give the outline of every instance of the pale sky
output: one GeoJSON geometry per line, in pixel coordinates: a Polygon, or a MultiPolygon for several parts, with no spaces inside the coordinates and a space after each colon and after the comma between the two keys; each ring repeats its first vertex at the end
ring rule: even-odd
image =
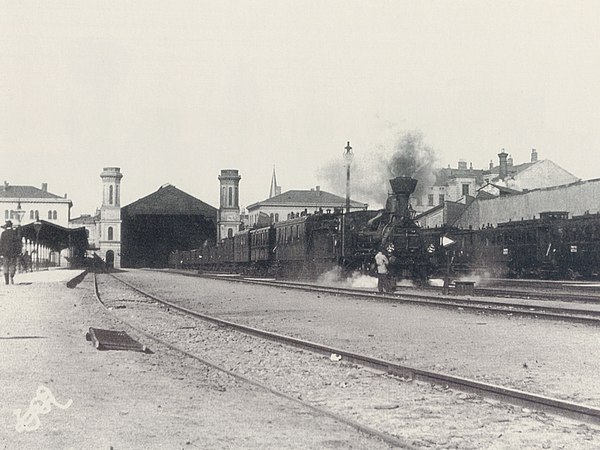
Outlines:
{"type": "Polygon", "coordinates": [[[436,154],[440,166],[455,165],[460,158],[484,169],[503,147],[518,163],[528,161],[533,146],[541,159],[550,159],[582,179],[600,178],[600,2],[594,1],[282,1],[180,1],[0,0],[0,142],[2,182],[39,186],[46,181],[52,194],[67,194],[74,204],[73,215],[94,212],[101,202],[100,173],[105,166],[122,167],[122,205],[149,194],[168,182],[218,208],[218,174],[222,168],[240,169],[242,206],[267,198],[273,164],[283,189],[329,188],[318,175],[319,168],[342,155],[347,141],[351,141],[358,162],[377,149],[391,148],[396,134],[417,129],[436,154]]]}

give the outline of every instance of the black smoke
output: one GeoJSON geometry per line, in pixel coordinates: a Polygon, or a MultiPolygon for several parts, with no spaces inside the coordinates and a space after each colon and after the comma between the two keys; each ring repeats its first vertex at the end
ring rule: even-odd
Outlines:
{"type": "MultiPolygon", "coordinates": [[[[436,160],[435,151],[424,142],[422,133],[414,131],[399,134],[390,145],[381,145],[374,149],[354,149],[355,156],[351,166],[351,199],[370,204],[368,209],[377,209],[384,205],[390,190],[389,179],[399,176],[408,176],[418,179],[415,195],[420,195],[426,187],[430,186],[435,182],[434,167],[436,160]]],[[[319,170],[318,175],[322,184],[338,195],[345,197],[346,183],[346,169],[341,154],[339,159],[331,161],[319,170]]]]}

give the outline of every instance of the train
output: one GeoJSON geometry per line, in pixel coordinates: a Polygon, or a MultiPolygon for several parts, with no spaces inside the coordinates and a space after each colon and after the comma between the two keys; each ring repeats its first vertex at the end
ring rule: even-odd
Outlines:
{"type": "Polygon", "coordinates": [[[409,205],[409,198],[416,188],[417,180],[409,177],[397,177],[390,180],[391,192],[382,210],[305,214],[262,227],[247,229],[216,243],[205,242],[201,248],[190,250],[175,250],[170,254],[169,261],[170,266],[207,271],[226,271],[261,276],[313,278],[335,268],[346,274],[357,271],[367,274],[375,274],[374,257],[379,250],[385,250],[389,259],[389,277],[393,279],[409,278],[423,283],[430,275],[430,258],[419,227],[414,219],[414,213],[409,205]]]}
{"type": "Polygon", "coordinates": [[[456,276],[474,275],[484,277],[499,277],[537,279],[555,279],[559,280],[596,279],[600,278],[600,214],[586,214],[570,217],[567,211],[547,211],[539,213],[539,218],[506,222],[493,226],[486,226],[479,229],[459,229],[450,227],[422,230],[423,241],[437,248],[432,255],[433,271],[441,274],[450,273],[456,276]],[[440,241],[444,239],[452,244],[444,248],[440,241]]]}
{"type": "Polygon", "coordinates": [[[426,283],[429,278],[498,277],[543,279],[600,279],[600,214],[586,214],[570,217],[566,211],[548,211],[539,213],[539,218],[507,222],[475,229],[462,229],[449,226],[427,229],[420,227],[409,204],[409,198],[416,188],[417,180],[409,177],[397,177],[390,180],[391,192],[383,209],[378,211],[365,211],[304,214],[267,226],[247,229],[217,243],[205,242],[201,248],[190,250],[174,250],[169,257],[170,266],[205,271],[226,271],[259,276],[313,278],[334,268],[339,268],[343,275],[358,271],[364,274],[375,275],[374,255],[382,249],[389,257],[389,276],[392,280],[409,279],[417,284],[426,283]]]}

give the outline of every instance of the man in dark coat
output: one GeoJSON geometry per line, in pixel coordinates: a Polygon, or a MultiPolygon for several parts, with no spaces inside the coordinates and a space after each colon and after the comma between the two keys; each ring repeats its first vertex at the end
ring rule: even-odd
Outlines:
{"type": "Polygon", "coordinates": [[[1,227],[5,229],[0,236],[0,255],[3,259],[3,269],[5,281],[5,284],[9,284],[9,279],[12,284],[14,284],[14,277],[19,255],[21,254],[22,246],[21,241],[16,230],[12,229],[12,222],[8,219],[5,225],[1,227]]]}

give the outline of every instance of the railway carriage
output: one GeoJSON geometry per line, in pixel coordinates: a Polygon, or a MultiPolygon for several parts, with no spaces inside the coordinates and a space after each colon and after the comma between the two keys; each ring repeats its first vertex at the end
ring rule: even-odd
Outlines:
{"type": "Polygon", "coordinates": [[[269,226],[256,229],[250,231],[250,260],[254,269],[258,275],[264,275],[268,274],[274,258],[275,236],[275,232],[274,228],[269,226]]]}

